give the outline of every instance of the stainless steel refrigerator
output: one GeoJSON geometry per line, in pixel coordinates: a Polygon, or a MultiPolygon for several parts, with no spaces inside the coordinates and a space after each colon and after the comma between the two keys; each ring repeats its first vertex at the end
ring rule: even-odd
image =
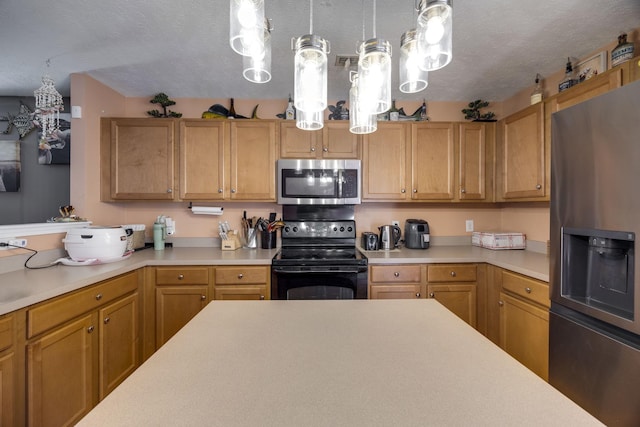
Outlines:
{"type": "Polygon", "coordinates": [[[636,242],[640,237],[640,82],[635,82],[552,115],[551,188],[551,231],[550,278],[551,300],[549,342],[549,382],[606,424],[612,426],[640,426],[640,258],[635,257],[636,242]]]}

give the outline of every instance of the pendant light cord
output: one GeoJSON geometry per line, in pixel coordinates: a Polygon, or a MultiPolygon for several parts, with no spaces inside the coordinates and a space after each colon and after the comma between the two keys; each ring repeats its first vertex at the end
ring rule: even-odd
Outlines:
{"type": "Polygon", "coordinates": [[[376,0],[373,0],[373,37],[375,40],[376,36],[376,0]]]}
{"type": "Polygon", "coordinates": [[[310,34],[313,34],[313,0],[310,0],[310,34]]]}

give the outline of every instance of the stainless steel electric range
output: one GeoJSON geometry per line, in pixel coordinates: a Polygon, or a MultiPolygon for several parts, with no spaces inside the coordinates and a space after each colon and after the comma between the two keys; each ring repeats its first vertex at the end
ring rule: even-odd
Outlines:
{"type": "Polygon", "coordinates": [[[282,248],[272,261],[271,299],[368,299],[367,286],[367,259],[356,247],[356,226],[354,218],[354,207],[350,205],[311,206],[305,205],[283,205],[283,219],[286,225],[282,230],[282,248]]]}

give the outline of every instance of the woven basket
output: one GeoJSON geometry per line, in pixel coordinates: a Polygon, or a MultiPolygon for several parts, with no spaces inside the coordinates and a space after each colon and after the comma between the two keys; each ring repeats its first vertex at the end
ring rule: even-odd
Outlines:
{"type": "Polygon", "coordinates": [[[131,229],[132,233],[127,236],[127,245],[126,250],[129,251],[137,249],[145,248],[145,228],[144,224],[133,224],[131,225],[123,225],[122,227],[126,229],[131,229]]]}

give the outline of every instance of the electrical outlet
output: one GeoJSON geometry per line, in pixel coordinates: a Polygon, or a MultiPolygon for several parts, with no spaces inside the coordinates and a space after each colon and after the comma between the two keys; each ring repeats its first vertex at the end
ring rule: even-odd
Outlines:
{"type": "Polygon", "coordinates": [[[4,243],[11,246],[0,246],[0,250],[7,250],[16,249],[15,246],[24,247],[27,245],[27,240],[25,239],[7,238],[0,238],[0,243],[4,243]]]}
{"type": "Polygon", "coordinates": [[[473,232],[474,230],[474,221],[472,220],[466,220],[465,224],[465,228],[466,232],[473,232]]]}
{"type": "Polygon", "coordinates": [[[399,228],[400,224],[398,220],[392,220],[391,223],[392,225],[397,226],[398,226],[399,228]]]}

